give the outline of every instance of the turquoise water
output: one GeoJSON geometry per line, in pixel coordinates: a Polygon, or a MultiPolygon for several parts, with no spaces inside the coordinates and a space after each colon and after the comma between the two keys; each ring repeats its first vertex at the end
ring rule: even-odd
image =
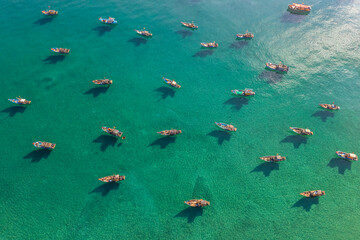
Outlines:
{"type": "Polygon", "coordinates": [[[357,162],[352,163],[336,158],[336,150],[360,153],[358,135],[360,130],[359,73],[360,1],[308,1],[314,10],[307,16],[290,15],[286,10],[289,1],[245,1],[193,0],[153,1],[30,1],[1,1],[0,45],[2,52],[0,73],[2,77],[0,109],[1,135],[0,182],[0,239],[295,239],[358,239],[360,218],[358,182],[360,170],[357,162]],[[284,75],[264,71],[267,61],[276,62],[282,61],[291,67],[289,73],[284,75]],[[114,126],[123,131],[127,139],[116,141],[102,132],[101,126],[114,126]],[[204,198],[212,203],[204,209],[190,209],[182,202],[193,198],[204,198]],[[57,143],[57,147],[50,153],[35,150],[31,143],[39,140],[57,143]],[[264,164],[258,157],[277,153],[287,156],[287,160],[279,164],[264,164]],[[126,180],[118,184],[102,184],[97,178],[113,174],[126,175],[126,180]],[[232,97],[229,90],[253,88],[257,95],[247,99],[232,97]],[[316,189],[326,190],[326,195],[318,199],[302,199],[299,192],[316,189]],[[290,133],[289,126],[310,128],[315,135],[305,138],[290,133]],[[184,133],[174,138],[161,138],[155,132],[171,128],[181,129],[184,133]],[[213,125],[215,121],[230,123],[239,129],[231,134],[223,133],[213,125]],[[15,106],[6,100],[20,95],[33,103],[25,109],[15,106]],[[110,88],[96,88],[91,81],[106,76],[115,82],[110,88]],[[70,47],[71,53],[64,58],[52,55],[51,47],[70,47]],[[317,104],[334,102],[342,107],[339,112],[322,111],[317,104]],[[251,41],[235,41],[235,34],[248,30],[256,35],[251,41]],[[42,17],[41,13],[50,3],[60,14],[53,18],[42,17]],[[163,76],[176,80],[183,88],[174,91],[162,82],[163,76]],[[103,25],[97,19],[101,17],[116,17],[120,24],[110,27],[103,25]],[[151,39],[139,38],[133,30],[145,27],[154,34],[151,39]],[[200,49],[200,42],[215,41],[220,45],[217,50],[200,49]],[[200,27],[193,32],[182,27],[179,21],[193,21],[200,27]]]}

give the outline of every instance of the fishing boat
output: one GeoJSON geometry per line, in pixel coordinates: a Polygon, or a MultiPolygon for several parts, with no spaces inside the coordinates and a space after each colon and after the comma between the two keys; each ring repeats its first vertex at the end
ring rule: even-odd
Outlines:
{"type": "Polygon", "coordinates": [[[100,22],[101,22],[105,24],[117,24],[117,20],[116,22],[115,18],[110,17],[107,19],[105,19],[101,17],[99,18],[100,22]]]}
{"type": "Polygon", "coordinates": [[[106,183],[113,182],[118,182],[124,180],[125,180],[125,176],[117,175],[111,175],[113,176],[108,176],[97,179],[103,182],[108,182],[106,183]]]}
{"type": "Polygon", "coordinates": [[[97,85],[110,85],[114,82],[111,80],[107,79],[103,78],[105,79],[95,80],[92,81],[92,82],[97,85]]]}
{"type": "Polygon", "coordinates": [[[340,108],[340,106],[336,106],[333,102],[333,104],[319,104],[321,107],[326,109],[333,110],[339,110],[340,108]]]}
{"type": "Polygon", "coordinates": [[[237,127],[236,129],[233,125],[223,123],[215,122],[215,124],[219,127],[224,130],[231,131],[237,131],[237,127]]]}
{"type": "Polygon", "coordinates": [[[325,195],[325,191],[319,190],[313,190],[311,191],[306,191],[299,194],[306,197],[316,197],[325,195]]]}
{"type": "Polygon", "coordinates": [[[308,129],[299,128],[295,127],[290,127],[291,130],[298,134],[303,135],[313,135],[313,132],[308,129]]]}
{"type": "Polygon", "coordinates": [[[38,148],[43,149],[53,150],[55,148],[56,144],[42,141],[36,141],[38,142],[34,142],[33,145],[38,148]]]}
{"type": "Polygon", "coordinates": [[[135,28],[135,32],[136,32],[140,35],[147,37],[151,37],[152,35],[153,34],[145,30],[145,28],[142,29],[144,30],[136,30],[135,28]]]}
{"type": "Polygon", "coordinates": [[[194,29],[198,29],[198,26],[197,26],[192,22],[193,23],[181,22],[182,25],[189,28],[194,29]]]}
{"type": "Polygon", "coordinates": [[[183,202],[191,207],[200,207],[209,206],[210,204],[210,202],[202,199],[194,199],[186,201],[183,202]]]}
{"type": "Polygon", "coordinates": [[[251,89],[247,89],[247,88],[244,90],[240,90],[234,89],[236,90],[231,90],[232,93],[237,96],[250,96],[255,95],[255,92],[251,89]]]}
{"type": "Polygon", "coordinates": [[[247,30],[245,34],[236,34],[236,37],[239,39],[250,39],[254,38],[254,34],[250,33],[249,34],[247,30]]]}
{"type": "Polygon", "coordinates": [[[177,135],[182,133],[182,131],[180,130],[172,129],[170,130],[166,130],[159,132],[157,132],[158,134],[166,136],[172,136],[177,135]]]}
{"type": "Polygon", "coordinates": [[[163,79],[165,82],[166,83],[171,86],[175,88],[181,88],[181,85],[177,84],[174,80],[166,79],[168,78],[163,77],[163,79]]]}
{"type": "Polygon", "coordinates": [[[201,43],[201,46],[207,48],[216,48],[220,45],[214,41],[215,42],[205,43],[201,43]]]}
{"type": "Polygon", "coordinates": [[[342,158],[355,161],[358,161],[358,157],[357,155],[353,153],[349,153],[338,151],[336,151],[336,155],[337,155],[342,158]]]}
{"type": "Polygon", "coordinates": [[[24,105],[28,105],[32,102],[30,101],[29,101],[20,97],[15,98],[17,99],[8,99],[9,101],[15,103],[15,104],[24,105]]]}
{"type": "Polygon", "coordinates": [[[122,137],[123,133],[124,132],[121,132],[114,127],[115,128],[102,127],[102,130],[112,135],[117,137],[121,137],[122,139],[126,139],[123,135],[122,137]]]}
{"type": "Polygon", "coordinates": [[[49,9],[47,10],[43,10],[42,13],[43,14],[47,16],[53,16],[58,15],[58,11],[52,10],[51,9],[50,11],[50,6],[48,6],[49,9]]]}
{"type": "Polygon", "coordinates": [[[289,67],[285,65],[280,62],[279,64],[275,64],[268,62],[270,63],[266,63],[266,67],[267,69],[279,72],[288,72],[289,68],[289,67]]]}
{"type": "Polygon", "coordinates": [[[274,156],[268,156],[260,157],[260,159],[265,161],[268,162],[276,162],[285,161],[286,159],[286,157],[281,156],[278,154],[274,156]]]}
{"type": "Polygon", "coordinates": [[[64,54],[68,54],[70,51],[70,49],[62,48],[51,48],[51,52],[52,51],[56,53],[64,54]]]}
{"type": "Polygon", "coordinates": [[[288,5],[288,11],[295,14],[309,14],[311,10],[311,6],[302,4],[293,3],[293,4],[288,5]]]}

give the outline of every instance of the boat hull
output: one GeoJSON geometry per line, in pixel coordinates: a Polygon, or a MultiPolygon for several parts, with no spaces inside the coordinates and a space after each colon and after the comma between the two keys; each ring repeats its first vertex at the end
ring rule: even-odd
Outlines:
{"type": "Polygon", "coordinates": [[[306,197],[317,197],[325,195],[325,191],[319,190],[314,190],[310,191],[306,191],[299,194],[303,196],[306,197]]]}
{"type": "Polygon", "coordinates": [[[340,108],[340,106],[335,106],[337,105],[333,106],[332,104],[320,104],[318,105],[325,109],[332,110],[339,110],[340,108]]]}
{"type": "Polygon", "coordinates": [[[168,79],[164,77],[163,76],[163,80],[164,80],[166,84],[170,85],[172,87],[177,88],[181,88],[181,85],[180,85],[175,82],[175,83],[174,85],[173,80],[168,79]]]}
{"type": "Polygon", "coordinates": [[[237,131],[237,128],[236,128],[232,126],[231,129],[231,130],[226,127],[231,125],[223,123],[217,122],[215,122],[216,126],[217,126],[222,129],[228,131],[237,131]]]}
{"type": "Polygon", "coordinates": [[[288,67],[286,68],[277,68],[277,65],[275,64],[270,63],[266,63],[266,65],[265,69],[272,71],[274,71],[280,73],[287,73],[288,71],[288,67]]]}
{"type": "Polygon", "coordinates": [[[291,130],[296,133],[300,135],[306,136],[309,135],[313,135],[313,132],[310,131],[308,132],[301,131],[305,129],[294,127],[290,127],[291,130]]]}
{"type": "Polygon", "coordinates": [[[191,199],[193,200],[185,201],[183,202],[191,207],[197,208],[207,206],[211,205],[210,204],[210,202],[202,199],[191,199]]]}
{"type": "Polygon", "coordinates": [[[55,148],[56,144],[52,143],[45,142],[41,141],[36,141],[38,142],[34,142],[33,144],[36,148],[43,149],[53,150],[55,148]]]}
{"type": "Polygon", "coordinates": [[[351,157],[347,154],[349,153],[338,151],[336,151],[336,155],[337,155],[342,158],[345,159],[354,161],[358,161],[358,156],[354,154],[353,155],[355,156],[351,157]]]}
{"type": "Polygon", "coordinates": [[[7,99],[11,102],[19,105],[28,105],[32,102],[27,100],[26,100],[23,102],[22,102],[18,99],[7,99]]]}
{"type": "Polygon", "coordinates": [[[263,156],[265,157],[260,157],[261,160],[268,162],[276,162],[285,161],[286,159],[286,157],[278,156],[263,156]]]}
{"type": "Polygon", "coordinates": [[[205,48],[216,48],[220,45],[217,43],[214,45],[209,45],[209,43],[201,43],[201,46],[205,48]]]}

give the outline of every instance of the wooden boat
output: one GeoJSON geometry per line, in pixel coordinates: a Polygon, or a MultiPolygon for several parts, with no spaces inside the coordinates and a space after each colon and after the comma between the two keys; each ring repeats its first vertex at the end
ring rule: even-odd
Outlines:
{"type": "Polygon", "coordinates": [[[163,79],[165,82],[166,83],[171,86],[175,88],[181,88],[181,85],[177,84],[174,80],[166,79],[168,78],[163,77],[163,79]]]}
{"type": "Polygon", "coordinates": [[[237,38],[240,39],[252,39],[254,36],[254,34],[250,33],[249,34],[247,30],[245,34],[236,34],[237,38]]]}
{"type": "Polygon", "coordinates": [[[291,130],[298,134],[303,135],[313,135],[313,132],[308,129],[299,128],[295,127],[290,127],[291,130]]]}
{"type": "Polygon", "coordinates": [[[95,80],[91,81],[95,84],[100,85],[110,85],[114,82],[112,80],[106,79],[102,79],[100,80],[95,80]]]}
{"type": "Polygon", "coordinates": [[[38,148],[42,149],[46,149],[53,150],[55,148],[56,144],[42,141],[36,141],[38,142],[34,142],[33,145],[38,148]]]}
{"type": "Polygon", "coordinates": [[[190,200],[183,202],[191,207],[200,207],[209,206],[210,204],[210,202],[202,199],[194,199],[190,200]]]}
{"type": "Polygon", "coordinates": [[[357,155],[353,153],[349,153],[338,151],[336,151],[336,153],[339,157],[350,160],[357,161],[358,161],[358,157],[357,155]]]}
{"type": "Polygon", "coordinates": [[[220,45],[214,41],[215,42],[205,43],[201,43],[201,46],[207,48],[216,48],[220,45]]]}
{"type": "Polygon", "coordinates": [[[321,107],[326,109],[333,110],[339,110],[340,108],[340,106],[336,106],[333,102],[333,104],[319,104],[321,107]]]}
{"type": "Polygon", "coordinates": [[[20,97],[15,98],[17,99],[8,99],[9,101],[15,103],[15,104],[24,105],[28,105],[32,102],[30,101],[29,101],[20,97]]]}
{"type": "Polygon", "coordinates": [[[227,124],[223,123],[215,122],[216,125],[222,129],[229,131],[237,131],[237,128],[236,128],[232,125],[227,124]]]}
{"type": "Polygon", "coordinates": [[[117,137],[121,137],[122,139],[127,139],[124,136],[122,138],[123,133],[123,132],[118,131],[120,130],[115,129],[115,126],[114,128],[102,127],[102,130],[112,135],[117,137]]]}
{"type": "Polygon", "coordinates": [[[136,32],[140,35],[147,37],[151,37],[152,35],[153,34],[145,30],[145,28],[142,29],[144,30],[136,30],[135,28],[135,32],[136,32]]]}
{"type": "Polygon", "coordinates": [[[192,22],[193,23],[181,22],[182,25],[189,28],[194,29],[198,29],[198,26],[197,26],[192,22]]]}
{"type": "Polygon", "coordinates": [[[277,154],[278,155],[272,156],[268,156],[260,157],[260,159],[265,161],[268,162],[276,162],[285,161],[286,159],[286,157],[281,156],[277,154]]]}
{"type": "Polygon", "coordinates": [[[279,64],[267,63],[266,62],[266,67],[267,69],[279,72],[288,72],[289,68],[289,67],[285,65],[280,62],[279,64]]]}
{"type": "Polygon", "coordinates": [[[234,89],[236,90],[231,90],[232,93],[237,96],[250,96],[255,95],[255,92],[251,89],[247,89],[247,88],[244,90],[240,90],[234,89]]]}
{"type": "Polygon", "coordinates": [[[182,133],[182,131],[180,130],[172,129],[170,130],[166,130],[159,132],[157,132],[158,134],[166,136],[172,136],[177,135],[182,133]]]}
{"type": "Polygon", "coordinates": [[[309,14],[311,10],[311,6],[302,4],[293,3],[293,4],[288,5],[288,11],[292,13],[299,14],[309,14]]]}
{"type": "Polygon", "coordinates": [[[110,17],[107,19],[105,19],[101,17],[99,19],[102,23],[107,24],[117,24],[117,20],[116,22],[115,18],[110,17]]]}
{"type": "Polygon", "coordinates": [[[47,7],[49,8],[46,12],[46,10],[41,11],[43,12],[41,13],[47,16],[53,16],[58,15],[58,11],[52,10],[50,10],[50,6],[47,7]]]}
{"type": "Polygon", "coordinates": [[[113,176],[108,176],[97,179],[103,182],[118,182],[124,180],[125,180],[125,176],[115,175],[111,175],[113,176]]]}
{"type": "Polygon", "coordinates": [[[70,51],[70,49],[62,48],[51,48],[51,52],[52,51],[56,53],[64,54],[68,54],[70,51]]]}
{"type": "Polygon", "coordinates": [[[312,191],[306,191],[299,194],[306,197],[316,197],[325,195],[325,191],[319,190],[314,190],[312,191]]]}

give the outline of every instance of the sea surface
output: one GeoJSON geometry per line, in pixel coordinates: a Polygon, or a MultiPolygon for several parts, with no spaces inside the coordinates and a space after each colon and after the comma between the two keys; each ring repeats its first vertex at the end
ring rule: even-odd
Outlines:
{"type": "Polygon", "coordinates": [[[359,239],[360,233],[360,163],[341,160],[334,154],[337,150],[360,154],[359,138],[360,126],[360,65],[360,0],[306,0],[313,8],[309,15],[293,15],[286,11],[289,0],[176,0],[88,1],[0,0],[0,50],[0,74],[2,81],[0,89],[0,171],[0,239],[230,239],[359,239]],[[265,63],[281,61],[291,68],[286,75],[264,70],[265,63]],[[203,209],[188,208],[184,201],[195,198],[210,200],[211,205],[203,209]],[[257,95],[249,98],[237,98],[231,95],[231,89],[253,88],[257,95]],[[115,127],[124,132],[125,140],[112,138],[101,131],[102,126],[115,127]],[[126,175],[126,180],[118,184],[104,184],[97,179],[112,174],[126,175]],[[58,144],[52,152],[36,150],[31,143],[42,140],[58,144]],[[287,160],[278,164],[264,163],[258,157],[277,154],[286,156],[287,160]],[[300,191],[323,189],[327,195],[314,199],[301,198],[300,191]],[[181,129],[183,133],[177,137],[163,138],[156,132],[170,128],[181,129]],[[18,96],[31,100],[31,105],[25,108],[10,103],[6,99],[18,96]],[[290,132],[291,126],[311,129],[315,134],[306,138],[290,132]],[[230,135],[215,126],[215,121],[233,124],[238,130],[230,135]],[[112,79],[114,83],[109,88],[97,87],[90,81],[104,77],[112,79]],[[51,47],[71,48],[70,54],[64,57],[51,53],[51,47]],[[247,41],[235,40],[235,33],[254,32],[254,39],[247,41]],[[325,111],[317,104],[333,102],[342,108],[338,111],[325,111]],[[109,26],[100,23],[98,17],[115,17],[119,25],[109,26]],[[139,36],[133,31],[144,27],[154,34],[149,40],[139,36]],[[162,77],[174,79],[181,85],[181,89],[173,89],[164,84],[162,77]],[[50,5],[60,13],[55,17],[45,17],[40,13],[50,5]],[[218,41],[219,49],[200,49],[200,42],[218,41]],[[180,21],[193,21],[200,29],[192,31],[181,26],[180,21]]]}

